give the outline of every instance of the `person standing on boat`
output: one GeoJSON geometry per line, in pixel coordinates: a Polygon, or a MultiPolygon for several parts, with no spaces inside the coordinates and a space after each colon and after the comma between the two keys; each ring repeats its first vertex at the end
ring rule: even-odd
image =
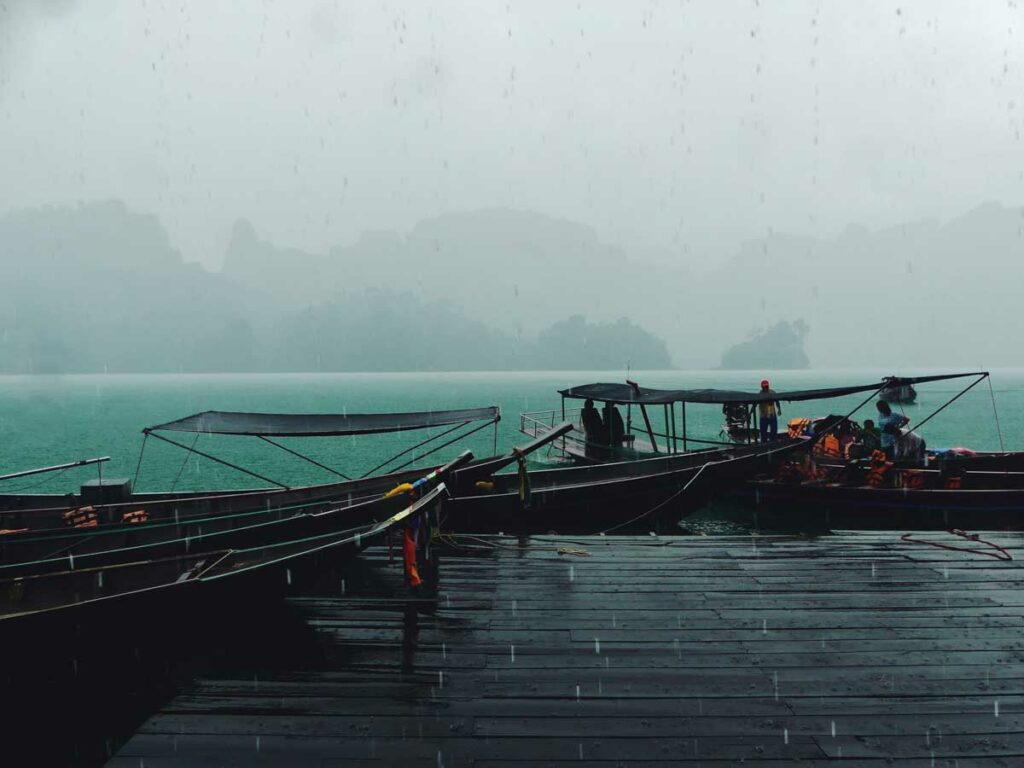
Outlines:
{"type": "Polygon", "coordinates": [[[888,402],[880,399],[876,402],[876,407],[879,413],[879,420],[878,425],[881,431],[881,449],[890,459],[894,457],[895,443],[894,433],[887,428],[890,424],[898,429],[909,423],[909,419],[905,416],[893,413],[891,408],[888,402]]]}
{"type": "Polygon", "coordinates": [[[908,460],[918,461],[924,459],[926,452],[926,443],[917,433],[911,430],[903,430],[893,424],[888,424],[883,434],[887,433],[891,435],[893,440],[893,449],[894,455],[890,456],[895,460],[908,460]]]}
{"type": "Polygon", "coordinates": [[[593,400],[587,399],[581,412],[581,423],[585,437],[585,453],[588,457],[597,458],[607,440],[607,436],[601,416],[594,405],[593,400]]]}
{"type": "MultiPolygon", "coordinates": [[[[778,418],[782,413],[781,404],[777,399],[758,400],[760,435],[760,441],[763,443],[776,440],[778,436],[778,418]]],[[[770,382],[766,379],[761,382],[760,395],[774,395],[775,391],[770,388],[770,382]]]]}
{"type": "Polygon", "coordinates": [[[606,403],[604,411],[604,424],[608,434],[608,441],[610,446],[614,448],[621,446],[623,442],[625,433],[625,426],[621,415],[616,406],[611,403],[606,403]]]}

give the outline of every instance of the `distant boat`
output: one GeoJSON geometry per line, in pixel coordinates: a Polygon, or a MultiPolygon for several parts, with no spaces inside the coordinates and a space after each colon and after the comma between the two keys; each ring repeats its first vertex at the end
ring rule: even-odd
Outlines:
{"type": "Polygon", "coordinates": [[[909,379],[902,378],[891,376],[883,379],[887,384],[879,393],[879,398],[889,402],[907,404],[911,404],[915,402],[917,397],[917,392],[912,383],[909,379]]]}

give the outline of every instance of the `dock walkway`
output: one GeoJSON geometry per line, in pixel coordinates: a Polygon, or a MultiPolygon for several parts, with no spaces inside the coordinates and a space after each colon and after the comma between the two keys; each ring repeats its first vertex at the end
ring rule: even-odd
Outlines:
{"type": "MultiPolygon", "coordinates": [[[[555,538],[458,537],[442,553],[437,607],[424,612],[407,605],[398,569],[387,562],[387,552],[367,553],[359,586],[339,585],[338,595],[296,598],[291,603],[314,627],[327,655],[319,665],[304,659],[264,677],[196,680],[143,725],[108,764],[116,768],[237,765],[402,766],[517,768],[538,765],[638,766],[759,764],[819,766],[844,758],[847,765],[1024,766],[1024,538],[1011,534],[985,535],[1012,553],[1012,561],[900,541],[898,533],[846,533],[824,537],[555,538]]],[[[982,549],[942,532],[920,538],[982,549]]]]}

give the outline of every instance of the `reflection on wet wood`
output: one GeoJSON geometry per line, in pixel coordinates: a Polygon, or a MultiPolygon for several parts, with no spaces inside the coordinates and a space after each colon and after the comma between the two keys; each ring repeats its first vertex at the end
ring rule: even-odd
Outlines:
{"type": "Polygon", "coordinates": [[[848,757],[861,765],[887,765],[890,759],[915,765],[1020,765],[1024,756],[1024,553],[1015,534],[990,534],[1016,558],[1008,562],[900,542],[898,532],[844,534],[816,539],[791,537],[559,538],[459,537],[441,552],[439,600],[411,604],[385,552],[371,553],[343,591],[292,598],[290,603],[316,631],[320,657],[283,662],[255,680],[216,672],[193,682],[144,724],[111,761],[110,766],[235,765],[404,765],[457,766],[717,764],[743,760],[820,765],[848,757]]]}

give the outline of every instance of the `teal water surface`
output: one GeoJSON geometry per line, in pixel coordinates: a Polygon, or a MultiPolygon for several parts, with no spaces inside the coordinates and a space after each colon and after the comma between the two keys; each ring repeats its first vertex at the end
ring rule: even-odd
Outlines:
{"type": "MultiPolygon", "coordinates": [[[[137,490],[259,487],[267,484],[172,446],[148,439],[140,467],[138,460],[143,443],[142,428],[205,410],[284,412],[394,412],[500,405],[503,417],[496,434],[490,427],[438,454],[447,457],[466,447],[481,457],[527,440],[518,432],[520,412],[561,408],[557,389],[598,381],[624,381],[625,372],[591,372],[173,375],[0,376],[0,474],[96,456],[111,456],[103,471],[105,477],[135,477],[138,466],[137,490]]],[[[981,383],[921,429],[930,446],[960,445],[995,451],[1000,445],[988,382],[981,383]]],[[[289,485],[332,481],[336,477],[254,438],[201,435],[194,446],[289,485]]],[[[401,450],[440,430],[363,437],[286,439],[287,445],[347,474],[358,475],[401,450]]],[[[993,371],[993,386],[1003,440],[1007,450],[1024,450],[1024,370],[993,371]]],[[[634,371],[628,375],[646,386],[672,388],[715,387],[755,391],[764,373],[735,371],[634,371]]],[[[767,373],[776,391],[875,381],[888,371],[850,370],[767,373]]],[[[97,474],[95,469],[78,468],[58,476],[45,475],[0,482],[0,492],[28,491],[55,492],[71,490],[97,474]]],[[[970,382],[946,381],[919,387],[919,403],[904,408],[914,422],[919,421],[970,382]]],[[[722,421],[719,407],[692,405],[686,409],[690,435],[717,438],[722,421]]],[[[794,416],[849,412],[864,396],[853,396],[836,400],[784,405],[783,421],[794,416]]],[[[192,445],[193,435],[172,432],[171,438],[192,445]]],[[[654,408],[656,428],[660,428],[661,408],[654,408]]],[[[859,416],[875,415],[870,402],[859,416]]]]}

